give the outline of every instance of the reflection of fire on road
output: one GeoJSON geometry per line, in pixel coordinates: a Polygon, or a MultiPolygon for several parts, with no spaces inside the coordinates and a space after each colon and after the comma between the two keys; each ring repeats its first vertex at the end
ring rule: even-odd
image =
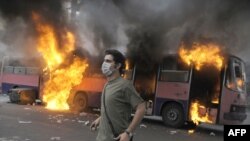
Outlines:
{"type": "Polygon", "coordinates": [[[86,62],[75,56],[73,56],[72,52],[75,47],[75,38],[72,32],[71,32],[66,29],[62,29],[60,36],[62,37],[62,41],[60,42],[54,28],[47,23],[43,23],[41,17],[37,14],[33,12],[33,20],[34,20],[37,32],[39,33],[37,41],[37,49],[42,55],[47,65],[49,71],[50,79],[45,82],[43,92],[43,101],[47,104],[46,108],[56,110],[65,110],[69,109],[67,102],[68,97],[70,93],[71,88],[76,85],[80,83],[82,79],[82,75],[86,68],[88,66],[86,62]]]}
{"type": "Polygon", "coordinates": [[[186,64],[194,66],[195,70],[193,70],[193,79],[190,91],[192,92],[189,113],[190,118],[195,124],[199,124],[199,122],[214,123],[216,122],[216,118],[218,109],[220,89],[220,72],[222,68],[224,61],[224,57],[223,57],[219,46],[213,43],[203,44],[198,43],[194,43],[189,51],[183,43],[180,49],[179,54],[182,59],[186,64]],[[199,96],[204,94],[206,99],[200,99],[204,96],[199,96]]]}

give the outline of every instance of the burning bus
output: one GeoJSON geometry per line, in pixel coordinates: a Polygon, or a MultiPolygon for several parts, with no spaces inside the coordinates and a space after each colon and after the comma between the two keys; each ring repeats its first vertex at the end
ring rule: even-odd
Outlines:
{"type": "MultiPolygon", "coordinates": [[[[244,62],[238,57],[231,55],[219,55],[219,51],[218,48],[211,45],[206,45],[203,50],[196,48],[192,51],[180,49],[179,54],[168,55],[159,63],[145,68],[136,63],[127,65],[125,73],[123,77],[132,81],[136,89],[147,103],[147,110],[146,115],[158,118],[161,118],[166,125],[174,127],[181,127],[186,121],[190,121],[196,124],[202,123],[219,124],[239,124],[246,119],[246,87],[245,82],[246,78],[245,73],[244,62]]],[[[74,110],[82,111],[88,107],[99,107],[100,103],[101,91],[106,81],[97,68],[97,71],[90,70],[88,74],[86,71],[81,83],[73,88],[69,96],[68,101],[69,107],[74,110]]]]}
{"type": "MultiPolygon", "coordinates": [[[[135,61],[128,63],[123,77],[132,81],[136,89],[147,102],[147,115],[162,118],[165,124],[175,127],[179,127],[183,125],[185,121],[191,121],[197,124],[201,122],[215,124],[240,124],[246,117],[246,81],[244,61],[235,56],[222,54],[218,45],[211,43],[204,44],[194,43],[191,49],[187,49],[183,43],[177,55],[167,55],[159,62],[149,65],[143,65],[135,61]]],[[[100,107],[101,98],[101,93],[106,80],[100,71],[100,64],[97,68],[92,66],[97,62],[91,63],[85,58],[81,58],[71,53],[75,51],[76,38],[73,33],[68,28],[64,28],[59,36],[52,25],[43,22],[42,17],[33,12],[33,18],[38,35],[37,42],[37,48],[46,63],[48,75],[40,87],[42,91],[40,97],[42,97],[42,101],[46,103],[46,108],[53,110],[72,110],[78,112],[84,111],[89,107],[100,107]]]]}

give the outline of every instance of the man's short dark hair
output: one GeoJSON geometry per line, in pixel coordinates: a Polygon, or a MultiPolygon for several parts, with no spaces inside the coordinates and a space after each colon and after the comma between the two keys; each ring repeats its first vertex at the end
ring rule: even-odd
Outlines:
{"type": "Polygon", "coordinates": [[[108,49],[105,51],[105,55],[112,55],[114,60],[115,64],[119,64],[120,62],[121,66],[119,70],[120,74],[123,74],[124,73],[125,65],[125,58],[123,54],[117,50],[113,49],[108,49]]]}

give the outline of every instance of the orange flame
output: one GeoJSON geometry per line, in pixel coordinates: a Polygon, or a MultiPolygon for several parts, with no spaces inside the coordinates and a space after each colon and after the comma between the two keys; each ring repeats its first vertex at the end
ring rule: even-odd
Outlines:
{"type": "Polygon", "coordinates": [[[244,83],[245,82],[241,79],[237,79],[236,82],[238,87],[239,86],[241,89],[243,87],[244,83]]]}
{"type": "Polygon", "coordinates": [[[190,113],[191,119],[197,126],[199,123],[200,122],[213,123],[213,121],[209,119],[209,116],[207,110],[206,112],[206,107],[200,104],[198,103],[200,102],[194,101],[196,102],[192,102],[191,104],[190,113]]]}
{"type": "Polygon", "coordinates": [[[66,57],[70,56],[71,52],[74,50],[75,38],[72,32],[66,31],[64,36],[62,34],[64,42],[63,45],[59,47],[59,43],[58,43],[54,29],[50,24],[42,23],[41,18],[37,13],[33,13],[33,20],[35,21],[36,29],[39,35],[37,42],[37,49],[42,55],[47,65],[50,72],[50,79],[44,84],[43,95],[43,101],[47,103],[46,108],[54,110],[68,110],[69,108],[67,101],[72,87],[79,84],[82,79],[83,73],[88,65],[87,63],[79,58],[75,57],[70,64],[67,58],[66,61],[66,57]],[[63,64],[63,68],[61,67],[63,64]]]}
{"type": "Polygon", "coordinates": [[[87,64],[78,58],[75,58],[73,64],[70,65],[70,66],[60,69],[58,69],[51,74],[51,78],[45,85],[44,94],[45,94],[43,98],[44,101],[47,102],[47,107],[48,109],[61,110],[68,110],[69,108],[68,103],[67,105],[67,100],[69,96],[71,88],[76,85],[80,83],[82,79],[81,79],[82,74],[87,66],[87,64]]]}
{"type": "Polygon", "coordinates": [[[179,52],[179,54],[182,59],[185,63],[189,65],[194,64],[196,69],[199,70],[200,70],[202,66],[207,65],[213,65],[220,70],[221,70],[223,63],[223,57],[219,54],[221,54],[219,46],[215,44],[210,43],[205,45],[206,44],[202,44],[194,43],[191,50],[186,50],[184,44],[181,45],[179,52]]]}
{"type": "Polygon", "coordinates": [[[129,67],[130,65],[128,60],[126,60],[125,63],[125,70],[129,70],[129,67]]]}
{"type": "Polygon", "coordinates": [[[215,104],[219,104],[219,98],[217,97],[215,98],[213,98],[211,102],[215,104]]]}

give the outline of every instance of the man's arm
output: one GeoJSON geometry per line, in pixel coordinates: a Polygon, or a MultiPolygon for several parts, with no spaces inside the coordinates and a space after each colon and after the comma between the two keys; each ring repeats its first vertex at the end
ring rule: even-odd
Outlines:
{"type": "Polygon", "coordinates": [[[137,105],[135,114],[132,121],[127,129],[128,132],[133,132],[136,128],[143,118],[146,110],[145,102],[143,102],[137,105]]]}
{"type": "Polygon", "coordinates": [[[135,114],[132,121],[129,126],[126,130],[127,131],[125,131],[116,138],[114,139],[119,139],[119,141],[129,141],[129,137],[128,133],[125,132],[130,132],[130,133],[134,132],[134,131],[138,125],[141,121],[144,116],[146,108],[145,106],[145,102],[143,102],[137,105],[135,114]]]}

